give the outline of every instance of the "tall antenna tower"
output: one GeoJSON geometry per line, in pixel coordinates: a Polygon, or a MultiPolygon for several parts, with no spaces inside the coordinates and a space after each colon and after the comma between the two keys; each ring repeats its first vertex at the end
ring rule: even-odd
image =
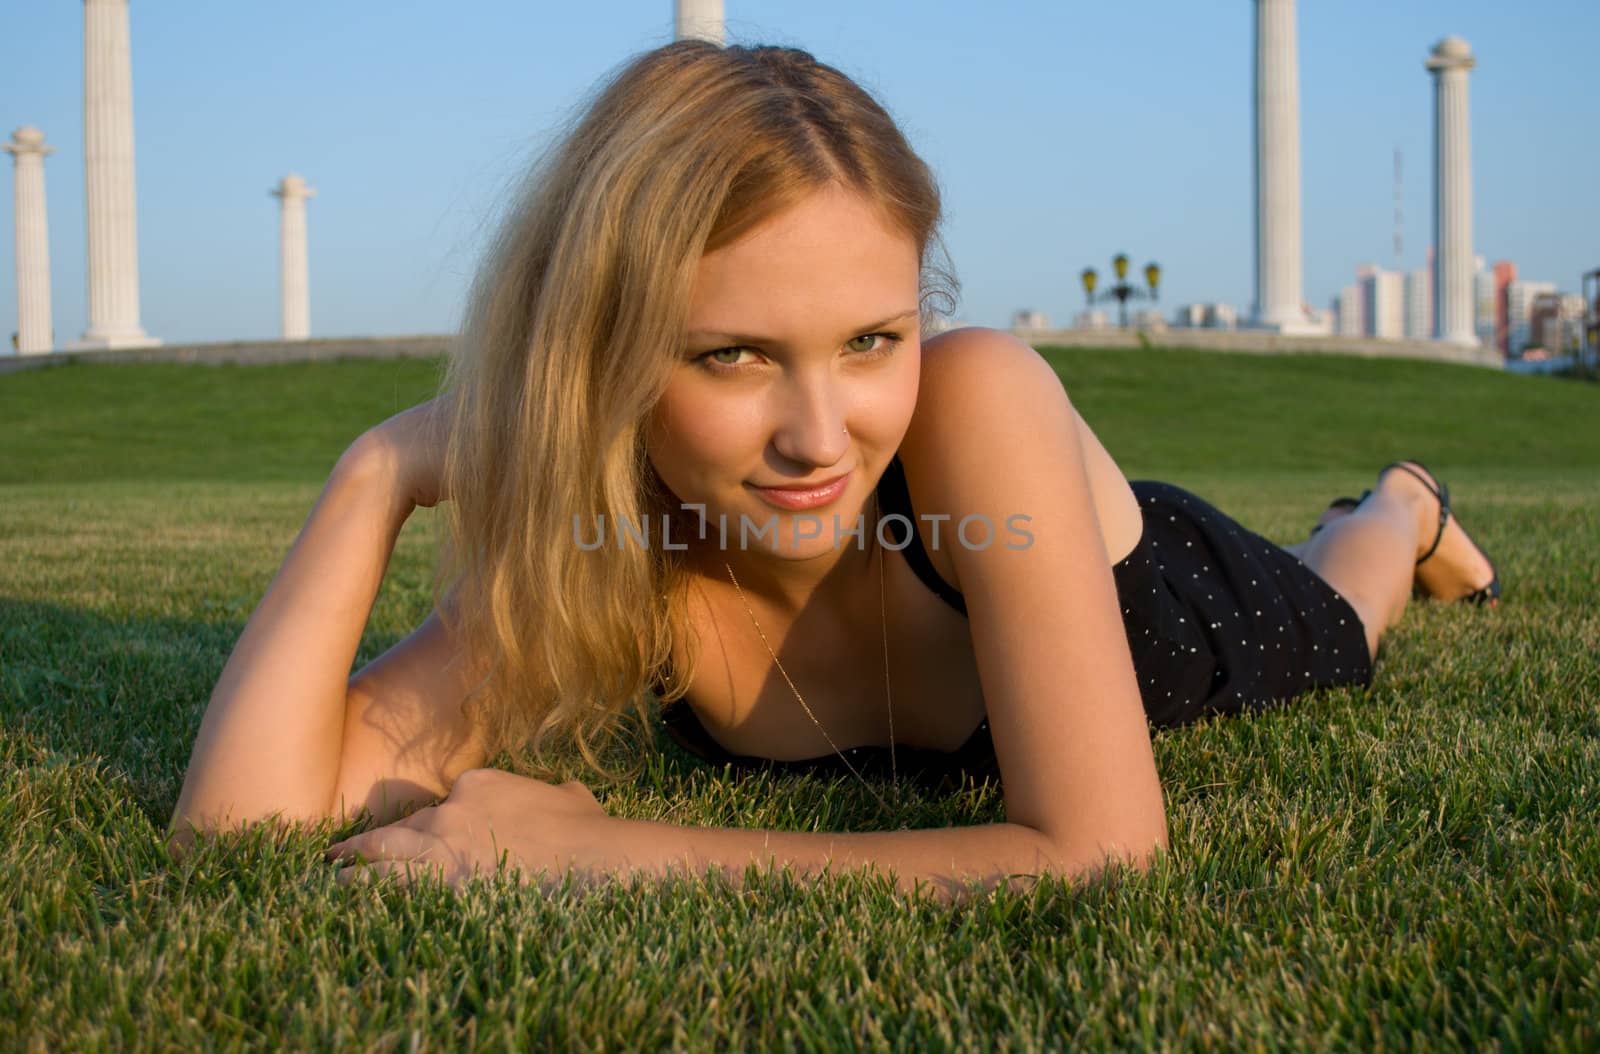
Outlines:
{"type": "Polygon", "coordinates": [[[1402,255],[1402,209],[1401,205],[1402,183],[1402,150],[1397,146],[1394,151],[1394,223],[1393,244],[1396,269],[1401,269],[1402,255]]]}

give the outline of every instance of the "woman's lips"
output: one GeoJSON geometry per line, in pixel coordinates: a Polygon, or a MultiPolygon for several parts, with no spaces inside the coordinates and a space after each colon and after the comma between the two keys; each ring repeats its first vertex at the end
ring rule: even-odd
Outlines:
{"type": "Polygon", "coordinates": [[[805,510],[825,506],[837,500],[848,486],[851,474],[847,473],[825,486],[804,490],[782,489],[747,485],[768,503],[787,510],[805,510]]]}

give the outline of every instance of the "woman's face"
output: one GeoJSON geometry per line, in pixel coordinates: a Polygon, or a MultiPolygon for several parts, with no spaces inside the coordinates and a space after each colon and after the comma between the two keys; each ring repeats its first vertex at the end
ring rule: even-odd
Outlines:
{"type": "Polygon", "coordinates": [[[708,543],[719,544],[718,517],[725,517],[729,550],[739,547],[740,516],[750,519],[749,550],[800,560],[856,543],[852,536],[835,541],[833,517],[847,530],[868,507],[868,499],[910,423],[920,379],[919,256],[913,240],[885,224],[873,207],[852,191],[832,186],[812,195],[735,242],[701,257],[689,307],[685,354],[652,414],[647,449],[655,470],[681,503],[705,505],[708,543]],[[799,509],[757,489],[824,483],[846,475],[839,493],[812,507],[799,509]],[[772,522],[767,541],[754,533],[772,522]]]}

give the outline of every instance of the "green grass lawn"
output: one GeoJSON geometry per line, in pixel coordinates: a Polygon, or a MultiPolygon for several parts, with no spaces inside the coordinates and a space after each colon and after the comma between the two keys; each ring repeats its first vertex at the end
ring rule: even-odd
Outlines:
{"type": "MultiPolygon", "coordinates": [[[[173,863],[162,842],[202,710],[237,636],[281,562],[339,452],[363,429],[432,394],[437,361],[360,361],[268,367],[74,365],[0,376],[0,1049],[20,1050],[235,1047],[376,1049],[717,1047],[953,1049],[1414,1047],[1594,1050],[1600,1043],[1600,560],[1600,386],[1451,366],[1324,357],[1088,350],[1050,353],[1074,401],[1130,477],[1176,481],[1278,542],[1298,541],[1332,496],[1359,492],[1388,459],[1420,457],[1451,484],[1462,521],[1498,560],[1505,592],[1498,611],[1417,603],[1385,644],[1371,692],[1323,691],[1271,712],[1160,732],[1153,743],[1168,802],[1172,855],[1152,872],[941,908],[852,875],[820,887],[774,875],[737,889],[682,880],[568,900],[518,888],[444,891],[338,888],[314,835],[226,840],[173,863]]],[[[867,828],[877,811],[863,788],[792,776],[736,779],[668,749],[637,783],[600,792],[612,815],[803,830],[867,828]]],[[[421,510],[404,529],[357,658],[367,663],[425,618],[433,512],[421,510]]],[[[1002,821],[1001,791],[991,785],[915,801],[919,826],[1002,821]]]]}

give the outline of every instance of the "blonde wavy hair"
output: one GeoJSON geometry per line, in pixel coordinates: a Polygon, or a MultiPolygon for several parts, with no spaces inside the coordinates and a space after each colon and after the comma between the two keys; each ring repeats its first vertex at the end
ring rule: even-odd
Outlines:
{"type": "Polygon", "coordinates": [[[434,604],[480,666],[465,704],[492,757],[507,752],[513,767],[551,779],[546,747],[574,748],[594,774],[618,777],[600,758],[610,752],[638,766],[643,752],[631,746],[615,752],[627,716],[648,736],[655,677],[668,668],[674,640],[684,639],[691,663],[664,683],[661,702],[679,700],[693,677],[694,657],[683,604],[688,577],[678,552],[659,545],[579,548],[572,524],[661,523],[672,515],[676,537],[687,537],[681,511],[647,459],[644,441],[649,416],[685,352],[686,316],[698,260],[826,185],[843,184],[880,206],[889,224],[913,238],[923,262],[922,306],[953,302],[955,289],[937,233],[942,210],[935,179],[882,106],[852,80],[799,49],[680,41],[637,56],[604,81],[530,172],[472,283],[459,339],[441,379],[440,394],[449,422],[434,604]]]}

